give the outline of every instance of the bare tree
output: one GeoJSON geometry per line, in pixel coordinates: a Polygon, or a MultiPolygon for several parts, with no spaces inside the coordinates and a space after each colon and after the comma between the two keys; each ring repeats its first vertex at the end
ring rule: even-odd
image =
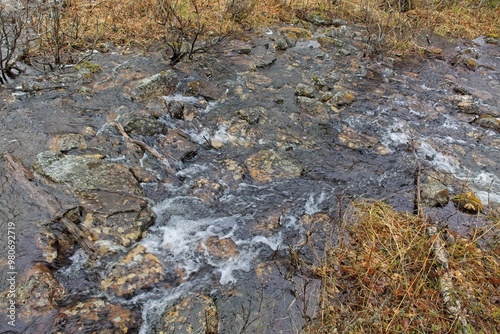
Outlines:
{"type": "Polygon", "coordinates": [[[16,77],[21,71],[19,67],[16,64],[20,58],[24,55],[26,45],[25,44],[24,35],[27,22],[27,11],[20,9],[7,7],[4,3],[0,3],[0,83],[5,83],[10,78],[16,77]]]}

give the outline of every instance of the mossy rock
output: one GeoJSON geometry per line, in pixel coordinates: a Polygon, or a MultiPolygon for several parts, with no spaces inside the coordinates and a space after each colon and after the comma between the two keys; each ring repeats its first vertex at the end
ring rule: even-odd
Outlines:
{"type": "Polygon", "coordinates": [[[468,191],[463,193],[456,195],[452,200],[455,205],[461,210],[468,213],[478,213],[483,211],[483,205],[481,201],[473,192],[468,191]]]}

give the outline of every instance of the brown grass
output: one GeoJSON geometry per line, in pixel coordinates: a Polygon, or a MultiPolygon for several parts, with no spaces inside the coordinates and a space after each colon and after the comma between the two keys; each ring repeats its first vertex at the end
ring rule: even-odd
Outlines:
{"type": "MultiPolygon", "coordinates": [[[[365,25],[369,31],[385,49],[414,50],[426,35],[434,33],[447,37],[462,38],[472,38],[481,35],[498,35],[500,31],[500,6],[497,0],[484,1],[480,9],[476,0],[457,1],[413,0],[412,9],[403,13],[399,13],[397,0],[268,0],[196,0],[201,13],[195,18],[210,27],[204,37],[211,37],[233,31],[243,32],[256,27],[265,25],[270,26],[284,21],[291,22],[301,11],[318,11],[326,16],[343,18],[352,23],[359,23],[365,25]]],[[[81,30],[80,41],[87,41],[95,39],[96,34],[102,34],[105,40],[110,40],[121,45],[133,44],[146,46],[161,42],[165,32],[159,22],[158,0],[106,0],[91,2],[80,0],[72,0],[66,8],[66,14],[63,18],[65,26],[71,26],[77,18],[86,28],[81,30]]],[[[180,3],[188,3],[188,0],[171,0],[180,3]]]]}
{"type": "MultiPolygon", "coordinates": [[[[476,241],[459,237],[445,246],[449,256],[449,269],[441,267],[433,251],[434,238],[446,239],[445,234],[429,237],[426,232],[428,223],[411,214],[396,212],[384,203],[372,201],[363,201],[354,203],[346,225],[344,237],[337,246],[328,248],[321,264],[311,267],[313,272],[323,280],[322,311],[304,332],[309,333],[451,333],[462,331],[456,314],[450,314],[445,304],[440,286],[441,279],[446,271],[452,275],[454,284],[453,297],[460,301],[463,307],[462,312],[469,325],[463,329],[466,333],[496,333],[500,325],[500,275],[499,244],[488,250],[480,250],[476,245],[476,241]]],[[[497,220],[493,228],[498,229],[500,224],[497,220]]]]}

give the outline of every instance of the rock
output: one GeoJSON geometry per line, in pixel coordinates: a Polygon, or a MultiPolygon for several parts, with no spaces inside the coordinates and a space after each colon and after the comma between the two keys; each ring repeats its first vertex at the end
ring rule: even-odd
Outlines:
{"type": "Polygon", "coordinates": [[[326,36],[321,36],[317,38],[317,40],[323,48],[342,47],[343,47],[345,43],[341,40],[326,36]]]}
{"type": "Polygon", "coordinates": [[[461,210],[470,213],[478,213],[482,212],[483,208],[483,204],[476,196],[473,192],[469,191],[456,195],[452,200],[455,205],[461,210]]]}
{"type": "Polygon", "coordinates": [[[80,227],[87,236],[94,241],[102,239],[113,241],[123,246],[127,246],[132,242],[141,238],[144,231],[154,223],[155,216],[149,205],[137,180],[126,166],[107,162],[94,156],[80,156],[64,155],[49,151],[38,154],[34,167],[35,171],[55,182],[64,184],[77,196],[85,216],[80,227]]]}
{"type": "Polygon", "coordinates": [[[282,153],[271,150],[262,150],[246,159],[245,163],[253,180],[260,182],[270,182],[274,180],[294,178],[299,177],[302,171],[302,166],[282,153]]]}
{"type": "Polygon", "coordinates": [[[255,56],[254,61],[254,65],[256,69],[266,69],[270,67],[276,61],[276,57],[273,55],[265,55],[261,56],[255,56]]]}
{"type": "Polygon", "coordinates": [[[334,27],[338,27],[347,25],[347,22],[344,20],[340,19],[336,18],[338,19],[333,19],[331,22],[331,23],[334,27]]]}
{"type": "Polygon", "coordinates": [[[213,334],[218,333],[219,322],[218,311],[213,299],[204,295],[194,295],[186,298],[168,309],[163,316],[161,326],[157,331],[158,334],[182,333],[202,333],[213,334]]]}
{"type": "Polygon", "coordinates": [[[345,125],[343,131],[339,134],[338,139],[346,146],[352,149],[360,150],[364,149],[368,149],[372,147],[379,141],[374,137],[357,133],[355,130],[345,125]]]}
{"type": "Polygon", "coordinates": [[[290,26],[286,26],[288,27],[282,27],[279,29],[282,36],[286,36],[293,40],[304,39],[308,39],[312,37],[312,33],[310,30],[298,27],[290,26]]]}
{"type": "Polygon", "coordinates": [[[199,178],[190,190],[191,195],[198,198],[204,202],[209,203],[217,200],[223,194],[223,189],[222,185],[216,182],[213,182],[206,178],[199,178]]]}
{"type": "Polygon", "coordinates": [[[209,100],[219,100],[223,98],[225,94],[225,88],[219,87],[215,84],[207,81],[198,80],[192,81],[187,84],[186,93],[187,94],[195,96],[200,96],[205,98],[209,100]]]}
{"type": "Polygon", "coordinates": [[[233,240],[229,238],[225,238],[221,239],[217,236],[212,236],[205,240],[200,240],[197,248],[199,252],[206,252],[211,255],[220,258],[226,259],[238,256],[239,252],[237,246],[233,240]]]}
{"type": "Polygon", "coordinates": [[[145,183],[156,182],[157,180],[156,176],[153,175],[144,168],[139,166],[135,166],[129,169],[131,170],[131,171],[134,176],[137,180],[137,181],[141,183],[145,183]]]}
{"type": "Polygon", "coordinates": [[[454,96],[450,96],[450,99],[453,104],[462,112],[469,114],[478,114],[479,110],[479,109],[474,100],[473,96],[469,95],[452,95],[454,96]]]}
{"type": "Polygon", "coordinates": [[[196,144],[192,141],[190,137],[181,130],[179,129],[175,129],[168,132],[158,145],[158,149],[166,156],[170,158],[175,160],[184,162],[196,156],[198,148],[196,144]]]}
{"type": "Polygon", "coordinates": [[[80,149],[84,150],[88,148],[85,140],[82,135],[78,134],[63,134],[53,137],[50,145],[50,149],[54,151],[65,152],[69,151],[73,149],[80,149]]]}
{"type": "Polygon", "coordinates": [[[77,303],[61,312],[56,318],[50,332],[55,334],[64,333],[73,333],[77,334],[92,333],[107,334],[138,333],[141,321],[140,316],[134,312],[118,305],[112,304],[102,299],[93,298],[89,300],[77,303]]]}
{"type": "Polygon", "coordinates": [[[161,263],[157,257],[147,251],[145,247],[141,245],[136,245],[127,255],[120,259],[114,264],[112,269],[100,283],[100,287],[103,291],[110,292],[119,297],[129,297],[137,293],[142,290],[150,289],[163,280],[164,276],[164,269],[161,263]]]}
{"type": "Polygon", "coordinates": [[[262,107],[256,107],[252,108],[249,108],[237,110],[236,113],[241,119],[246,121],[247,123],[252,124],[257,123],[261,114],[265,114],[266,113],[266,109],[262,107]]]}
{"type": "Polygon", "coordinates": [[[344,90],[337,92],[329,101],[329,102],[338,107],[351,105],[356,99],[356,97],[355,93],[349,90],[344,90]]]}
{"type": "Polygon", "coordinates": [[[483,115],[485,116],[481,116],[474,122],[484,128],[486,128],[494,130],[498,132],[500,132],[500,119],[487,115],[483,115]]]}
{"type": "Polygon", "coordinates": [[[450,199],[449,191],[446,186],[439,182],[434,181],[426,184],[422,184],[421,189],[421,198],[424,205],[431,207],[443,207],[447,205],[450,199]]]}
{"type": "Polygon", "coordinates": [[[314,98],[314,87],[299,83],[296,87],[295,91],[295,95],[297,96],[301,96],[310,98],[314,98]]]}
{"type": "Polygon", "coordinates": [[[323,119],[327,119],[328,117],[328,112],[324,105],[315,99],[310,98],[301,96],[297,96],[297,102],[301,111],[315,117],[318,117],[323,119]]]}
{"type": "Polygon", "coordinates": [[[276,41],[275,46],[275,48],[278,50],[283,51],[287,50],[289,47],[288,43],[287,42],[284,38],[280,38],[276,41]]]}
{"type": "Polygon", "coordinates": [[[198,113],[198,109],[194,105],[185,103],[180,101],[169,101],[167,104],[167,109],[172,118],[179,119],[187,121],[191,121],[196,117],[198,113]]]}
{"type": "Polygon", "coordinates": [[[152,136],[165,133],[167,130],[165,124],[160,121],[156,119],[145,117],[138,116],[130,117],[130,120],[125,124],[124,129],[129,135],[133,135],[152,136]]]}
{"type": "MultiPolygon", "coordinates": [[[[27,270],[13,286],[16,304],[16,317],[28,323],[30,319],[35,319],[44,315],[47,315],[58,307],[58,302],[62,301],[66,294],[64,287],[57,281],[48,267],[41,263],[37,263],[27,270]]],[[[9,285],[6,290],[0,293],[0,305],[3,311],[7,311],[9,301],[13,299],[7,296],[12,293],[9,285]]]]}
{"type": "Polygon", "coordinates": [[[179,82],[178,75],[172,70],[165,70],[160,73],[144,79],[140,82],[138,86],[133,90],[132,94],[132,98],[139,101],[144,101],[153,98],[161,96],[166,96],[171,94],[175,91],[177,86],[179,82]]]}
{"type": "Polygon", "coordinates": [[[330,25],[331,23],[328,18],[326,14],[327,13],[319,12],[307,12],[304,17],[306,21],[318,26],[330,25]]]}

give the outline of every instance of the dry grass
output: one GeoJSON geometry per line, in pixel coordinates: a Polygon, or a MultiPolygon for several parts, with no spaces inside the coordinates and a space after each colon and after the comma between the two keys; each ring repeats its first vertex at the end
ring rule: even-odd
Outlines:
{"type": "MultiPolygon", "coordinates": [[[[169,0],[190,9],[190,4],[194,1],[200,10],[194,19],[210,27],[204,34],[203,38],[210,38],[232,31],[243,32],[262,25],[274,25],[284,21],[289,22],[306,10],[322,13],[326,16],[343,18],[352,23],[360,23],[366,26],[372,37],[371,42],[384,49],[396,49],[400,51],[416,50],[427,35],[434,33],[449,37],[473,38],[479,35],[498,35],[500,31],[500,6],[497,0],[483,1],[480,9],[476,0],[457,1],[413,0],[410,11],[400,12],[398,0],[219,0],[169,0]]],[[[79,20],[81,26],[85,25],[85,29],[81,29],[80,41],[94,40],[96,34],[121,45],[133,44],[146,46],[162,41],[165,32],[161,24],[161,11],[158,6],[158,0],[104,0],[91,2],[80,0],[73,0],[68,2],[63,20],[66,27],[74,26],[75,19],[79,20]]]]}
{"type": "MultiPolygon", "coordinates": [[[[447,243],[445,249],[449,255],[448,269],[443,267],[433,250],[435,238],[447,239],[444,232],[430,238],[426,232],[429,224],[414,215],[396,212],[384,203],[371,201],[354,202],[346,225],[344,237],[337,246],[328,248],[321,264],[312,267],[312,271],[323,280],[322,311],[304,332],[309,333],[449,333],[461,332],[470,333],[496,333],[500,325],[500,279],[499,244],[491,250],[480,250],[476,245],[476,241],[458,237],[447,243]],[[458,314],[450,314],[443,297],[443,277],[446,273],[453,278],[452,299],[458,300],[463,307],[458,314]],[[469,325],[462,329],[458,315],[464,315],[469,325]]],[[[498,229],[500,224],[497,220],[493,228],[498,229]]]]}

